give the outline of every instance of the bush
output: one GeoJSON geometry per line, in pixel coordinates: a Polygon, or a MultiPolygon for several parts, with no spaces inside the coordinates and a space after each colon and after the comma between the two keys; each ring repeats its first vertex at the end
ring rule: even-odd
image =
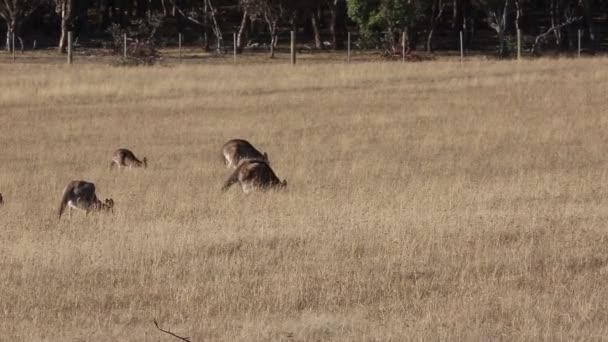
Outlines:
{"type": "Polygon", "coordinates": [[[124,28],[117,24],[113,24],[108,30],[113,39],[112,44],[114,52],[121,57],[111,63],[115,66],[148,66],[153,65],[159,62],[161,58],[157,48],[157,41],[156,34],[157,30],[162,24],[162,18],[155,16],[143,19],[137,19],[132,21],[124,28]],[[123,53],[124,36],[125,32],[127,35],[127,58],[122,57],[123,53]]]}
{"type": "Polygon", "coordinates": [[[506,34],[505,39],[503,44],[498,43],[500,44],[497,45],[495,50],[497,55],[501,58],[505,58],[509,57],[512,53],[516,53],[517,51],[517,36],[511,35],[507,35],[506,34]]]}

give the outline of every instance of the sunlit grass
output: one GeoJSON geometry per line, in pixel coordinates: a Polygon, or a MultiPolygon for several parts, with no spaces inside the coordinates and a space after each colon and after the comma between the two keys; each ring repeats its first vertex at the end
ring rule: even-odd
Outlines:
{"type": "Polygon", "coordinates": [[[220,65],[122,69],[103,66],[0,65],[0,190],[6,203],[0,210],[0,334],[3,340],[172,340],[151,324],[155,317],[163,327],[196,341],[271,341],[468,340],[570,340],[601,337],[608,335],[608,248],[608,175],[606,171],[608,61],[603,59],[514,62],[457,62],[306,65],[220,65]],[[235,186],[225,195],[219,190],[230,171],[224,168],[220,153],[223,142],[243,137],[268,154],[276,174],[290,183],[285,191],[245,195],[235,186]],[[56,212],[64,185],[75,178],[95,182],[99,197],[116,200],[115,215],[75,215],[57,220],[56,212]],[[148,170],[108,171],[112,150],[123,146],[150,160],[148,170]]]}

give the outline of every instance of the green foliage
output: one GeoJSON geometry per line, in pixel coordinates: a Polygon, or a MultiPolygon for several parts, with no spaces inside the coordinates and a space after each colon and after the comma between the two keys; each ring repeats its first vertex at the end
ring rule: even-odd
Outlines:
{"type": "Polygon", "coordinates": [[[509,57],[512,54],[517,52],[517,36],[515,35],[506,35],[504,41],[501,45],[500,41],[496,46],[495,51],[498,56],[498,57],[505,58],[509,57]]]}
{"type": "Polygon", "coordinates": [[[408,2],[400,0],[374,0],[370,1],[362,0],[347,0],[347,8],[349,17],[355,21],[359,27],[361,36],[362,46],[394,45],[395,41],[395,34],[401,33],[407,27],[412,27],[425,19],[425,14],[426,10],[429,5],[426,1],[412,1],[408,2]],[[382,32],[386,32],[385,38],[378,35],[382,32]]]}
{"type": "Polygon", "coordinates": [[[128,38],[127,47],[127,57],[125,60],[122,56],[112,63],[113,65],[120,66],[147,66],[156,64],[160,59],[160,55],[157,48],[157,44],[156,33],[158,29],[162,24],[162,19],[157,16],[152,16],[148,18],[142,18],[134,20],[124,29],[119,25],[115,24],[111,25],[108,30],[112,37],[113,41],[113,51],[122,55],[124,46],[124,34],[126,33],[128,38]]]}

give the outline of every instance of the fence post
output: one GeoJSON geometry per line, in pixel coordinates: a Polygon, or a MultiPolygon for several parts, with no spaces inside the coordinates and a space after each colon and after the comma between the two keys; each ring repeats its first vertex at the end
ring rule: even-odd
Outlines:
{"type": "Polygon", "coordinates": [[[236,64],[237,58],[237,33],[235,32],[233,32],[233,59],[236,64]]]}
{"type": "Polygon", "coordinates": [[[181,62],[182,56],[182,34],[180,31],[178,34],[178,54],[180,62],[181,62]]]}
{"type": "Polygon", "coordinates": [[[123,58],[126,62],[127,56],[127,35],[125,32],[123,35],[123,58]]]}
{"type": "Polygon", "coordinates": [[[520,60],[521,60],[521,31],[519,28],[517,31],[517,59],[520,60]]]}
{"type": "Polygon", "coordinates": [[[404,31],[402,33],[402,62],[405,63],[405,54],[406,50],[405,46],[406,42],[406,32],[404,28],[404,31]]]}
{"type": "Polygon", "coordinates": [[[464,31],[460,30],[460,61],[462,65],[464,61],[464,51],[463,36],[463,32],[464,31]]]}
{"type": "Polygon", "coordinates": [[[582,31],[580,28],[578,31],[578,54],[577,52],[579,59],[581,56],[581,45],[582,31]]]}
{"type": "Polygon", "coordinates": [[[296,64],[296,54],[295,47],[296,33],[295,31],[291,31],[291,64],[294,65],[296,64]]]}
{"type": "Polygon", "coordinates": [[[350,64],[351,54],[351,33],[350,30],[347,34],[347,62],[349,62],[350,64]]]}
{"type": "Polygon", "coordinates": [[[72,56],[73,52],[72,50],[73,48],[73,35],[72,31],[68,31],[67,42],[67,64],[70,65],[72,64],[73,54],[72,56]]]}

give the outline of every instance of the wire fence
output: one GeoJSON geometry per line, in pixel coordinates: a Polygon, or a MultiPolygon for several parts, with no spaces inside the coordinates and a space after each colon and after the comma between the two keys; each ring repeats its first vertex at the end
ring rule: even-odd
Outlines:
{"type": "MultiPolygon", "coordinates": [[[[416,61],[431,59],[432,53],[439,51],[444,55],[453,55],[460,57],[461,63],[470,54],[492,55],[513,58],[521,58],[534,54],[539,55],[549,44],[546,39],[540,39],[536,36],[510,33],[506,35],[502,43],[491,33],[462,32],[458,33],[438,33],[430,38],[428,34],[423,36],[409,37],[405,34],[381,32],[364,35],[358,33],[340,32],[335,39],[321,39],[311,40],[309,35],[301,33],[295,36],[294,49],[293,53],[302,57],[324,53],[335,60],[348,62],[379,57],[391,60],[416,61]],[[492,46],[487,40],[494,40],[495,50],[481,50],[478,46],[492,46]]],[[[155,43],[160,49],[159,59],[166,63],[187,63],[204,62],[212,60],[223,62],[229,57],[235,62],[252,60],[261,56],[269,56],[274,50],[275,60],[282,60],[285,54],[292,55],[292,41],[291,32],[282,30],[276,33],[276,40],[268,33],[247,34],[223,33],[220,38],[212,34],[195,37],[178,34],[160,39],[155,43]]],[[[120,49],[114,48],[95,42],[71,39],[66,56],[55,52],[53,48],[37,49],[35,39],[31,49],[21,43],[17,47],[14,37],[8,40],[7,54],[0,54],[0,62],[27,63],[59,62],[63,59],[67,63],[110,62],[122,59],[126,60],[138,51],[133,45],[142,43],[125,35],[123,42],[124,46],[120,49]]],[[[597,51],[586,38],[583,31],[579,29],[574,49],[569,52],[579,57],[597,51]]]]}

